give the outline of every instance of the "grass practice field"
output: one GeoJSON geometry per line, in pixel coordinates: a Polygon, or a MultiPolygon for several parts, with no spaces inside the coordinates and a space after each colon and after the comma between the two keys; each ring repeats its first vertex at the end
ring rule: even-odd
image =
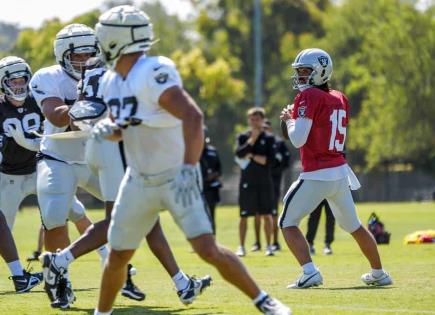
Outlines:
{"type": "MultiPolygon", "coordinates": [[[[306,290],[289,290],[285,287],[299,276],[301,270],[286,247],[274,257],[265,257],[264,252],[250,253],[242,259],[259,284],[269,293],[291,306],[294,314],[319,314],[323,315],[356,314],[435,314],[435,245],[403,245],[402,241],[405,235],[416,230],[435,228],[435,203],[366,203],[357,205],[360,217],[364,222],[374,210],[386,224],[386,229],[393,234],[391,244],[379,247],[385,268],[390,272],[395,283],[392,287],[374,288],[365,286],[360,279],[361,274],[369,270],[368,264],[351,237],[336,227],[336,239],[333,244],[334,256],[321,256],[324,233],[324,214],[319,228],[316,245],[318,253],[313,259],[323,272],[324,286],[306,290]]],[[[199,260],[196,255],[190,252],[190,247],[166,211],[162,216],[163,227],[180,265],[186,273],[201,276],[209,273],[215,281],[191,307],[186,307],[180,303],[169,277],[151,254],[144,243],[133,259],[133,263],[138,270],[138,275],[134,277],[135,282],[147,293],[146,301],[137,302],[118,296],[115,314],[241,314],[245,315],[258,313],[249,299],[224,281],[213,268],[199,260]]],[[[40,286],[29,293],[20,295],[14,294],[12,281],[8,280],[9,272],[5,264],[0,264],[0,315],[31,314],[92,314],[97,301],[101,270],[99,256],[94,252],[75,261],[70,269],[71,277],[77,300],[71,309],[64,312],[50,308],[48,299],[40,286]]],[[[24,209],[17,217],[14,233],[22,261],[35,249],[39,224],[39,213],[34,209],[24,209]]],[[[238,244],[238,207],[219,207],[217,211],[217,240],[234,251],[238,244]]],[[[253,223],[249,223],[247,248],[253,243],[253,223]]],[[[103,211],[88,211],[92,219],[97,220],[103,216],[103,211]]],[[[34,270],[41,270],[39,263],[33,263],[34,270]]],[[[78,236],[71,226],[72,238],[78,236]]],[[[306,225],[305,220],[302,224],[304,232],[306,225]]]]}

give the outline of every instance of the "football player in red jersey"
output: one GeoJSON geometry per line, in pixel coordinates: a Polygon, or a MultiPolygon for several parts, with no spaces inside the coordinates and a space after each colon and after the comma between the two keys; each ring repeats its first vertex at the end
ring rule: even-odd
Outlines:
{"type": "Polygon", "coordinates": [[[380,286],[392,284],[392,280],[388,273],[383,270],[376,243],[373,237],[362,225],[356,213],[355,207],[350,190],[358,189],[360,184],[347,163],[343,153],[349,114],[349,106],[347,98],[343,93],[329,88],[328,83],[332,74],[332,61],[328,53],[320,49],[314,48],[300,51],[291,67],[295,69],[294,82],[294,88],[300,91],[295,98],[294,105],[284,108],[280,118],[287,126],[287,132],[290,140],[295,147],[299,148],[303,170],[298,179],[290,187],[284,198],[284,208],[279,220],[279,224],[289,248],[303,268],[303,275],[294,283],[290,284],[287,288],[305,288],[321,285],[323,281],[322,275],[311,259],[307,242],[298,226],[301,220],[316,208],[321,201],[326,199],[330,205],[336,220],[343,229],[351,234],[370,263],[372,271],[362,276],[362,281],[367,284],[380,286]]]}

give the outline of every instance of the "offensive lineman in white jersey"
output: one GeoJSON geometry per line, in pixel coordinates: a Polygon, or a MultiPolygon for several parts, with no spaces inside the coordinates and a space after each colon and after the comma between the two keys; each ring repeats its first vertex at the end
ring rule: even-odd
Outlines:
{"type": "MultiPolygon", "coordinates": [[[[102,245],[107,243],[107,231],[109,227],[111,213],[118,189],[125,172],[125,160],[123,144],[107,140],[101,141],[91,138],[86,142],[86,160],[90,169],[99,179],[102,194],[106,209],[106,218],[94,224],[85,234],[59,253],[44,253],[52,259],[50,270],[54,275],[59,274],[59,270],[67,271],[70,263],[76,259],[102,245]]],[[[99,82],[105,71],[103,64],[96,58],[90,58],[87,62],[83,79],[79,85],[79,94],[83,101],[79,101],[70,109],[69,114],[75,125],[84,130],[90,129],[94,123],[108,116],[108,110],[99,93],[99,82]]],[[[187,276],[178,266],[163,233],[158,220],[152,230],[146,237],[150,248],[172,278],[176,287],[179,298],[183,304],[189,304],[210,284],[211,280],[209,276],[199,279],[187,276]]],[[[136,288],[131,280],[131,265],[128,264],[127,280],[122,290],[122,295],[138,300],[143,300],[146,296],[136,288]]]]}
{"type": "Polygon", "coordinates": [[[158,218],[160,209],[168,209],[176,222],[201,258],[216,267],[225,280],[231,283],[252,299],[262,313],[274,315],[291,315],[290,309],[260,289],[237,257],[231,252],[216,243],[207,209],[201,196],[196,168],[203,147],[202,112],[182,86],[181,79],[172,61],[164,57],[148,57],[143,53],[149,50],[153,39],[152,27],[147,14],[131,6],[118,6],[101,15],[96,28],[96,33],[104,59],[112,67],[103,78],[101,89],[104,101],[109,105],[115,122],[101,121],[93,129],[94,138],[108,137],[114,140],[122,137],[127,155],[128,168],[116,200],[108,237],[111,250],[104,270],[99,301],[95,314],[111,314],[115,298],[124,281],[124,269],[143,238],[152,228],[158,218]]]}
{"type": "MultiPolygon", "coordinates": [[[[85,162],[84,153],[85,139],[79,139],[57,140],[43,137],[40,145],[39,160],[37,167],[37,193],[41,211],[41,219],[46,229],[45,236],[45,246],[47,250],[52,252],[67,247],[70,242],[67,231],[66,221],[68,213],[76,191],[79,186],[101,199],[98,178],[92,175],[85,162]]],[[[96,41],[93,30],[82,24],[71,24],[62,29],[56,36],[54,43],[54,50],[56,58],[59,64],[38,70],[31,80],[30,85],[33,95],[46,118],[44,122],[44,136],[64,131],[69,128],[70,120],[68,115],[69,105],[73,104],[77,97],[77,83],[80,78],[82,68],[89,57],[97,52],[96,41]]],[[[48,272],[51,264],[50,256],[44,255],[42,259],[45,284],[44,288],[52,302],[52,307],[67,308],[75,299],[67,273],[55,278],[48,272]]]]}

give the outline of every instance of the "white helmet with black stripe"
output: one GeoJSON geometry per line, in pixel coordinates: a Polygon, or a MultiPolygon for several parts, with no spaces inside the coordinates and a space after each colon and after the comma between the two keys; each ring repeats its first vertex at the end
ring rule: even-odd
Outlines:
{"type": "Polygon", "coordinates": [[[301,89],[305,88],[309,86],[320,86],[324,84],[329,81],[332,75],[333,69],[332,59],[327,52],[321,49],[315,48],[310,48],[301,51],[297,56],[292,64],[292,68],[296,70],[299,68],[309,68],[313,70],[310,75],[306,77],[299,76],[297,72],[292,76],[293,80],[293,87],[296,89],[301,89]]]}
{"type": "Polygon", "coordinates": [[[83,24],[71,24],[66,26],[57,33],[54,43],[54,52],[56,60],[63,69],[72,77],[78,81],[81,77],[82,71],[84,68],[86,61],[73,61],[71,58],[71,54],[88,54],[91,56],[95,55],[98,49],[95,35],[93,30],[89,27],[83,24]]]}
{"type": "Polygon", "coordinates": [[[100,50],[102,55],[102,59],[112,67],[114,67],[118,59],[121,55],[126,54],[143,51],[148,51],[153,43],[153,30],[148,15],[144,12],[130,5],[121,5],[113,8],[101,15],[95,28],[100,50]]]}
{"type": "Polygon", "coordinates": [[[24,101],[29,93],[28,84],[32,75],[31,69],[29,65],[21,58],[14,56],[8,56],[0,60],[0,91],[6,96],[18,101],[24,101]],[[13,83],[14,79],[18,79],[19,78],[24,78],[24,81],[17,83],[13,83]]]}

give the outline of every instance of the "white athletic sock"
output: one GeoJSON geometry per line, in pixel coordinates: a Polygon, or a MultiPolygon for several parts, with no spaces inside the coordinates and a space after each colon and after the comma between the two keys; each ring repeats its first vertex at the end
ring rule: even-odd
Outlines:
{"type": "Polygon", "coordinates": [[[95,309],[94,314],[95,315],[111,315],[113,311],[114,310],[110,310],[109,312],[101,312],[97,310],[99,309],[95,309]]]}
{"type": "Polygon", "coordinates": [[[255,305],[263,299],[268,295],[265,291],[261,290],[258,296],[252,300],[253,304],[255,305]]]}
{"type": "Polygon", "coordinates": [[[378,278],[382,276],[385,272],[382,268],[380,269],[372,269],[372,273],[373,277],[378,278]]]}
{"type": "Polygon", "coordinates": [[[56,266],[61,267],[65,269],[67,269],[70,263],[74,261],[75,259],[73,255],[70,250],[66,248],[56,255],[55,259],[54,263],[55,261],[56,266]]]}
{"type": "Polygon", "coordinates": [[[182,290],[188,287],[189,283],[189,279],[184,272],[180,269],[178,273],[172,277],[172,279],[178,291],[182,290]]]}
{"type": "Polygon", "coordinates": [[[318,270],[317,269],[314,263],[312,262],[308,262],[310,263],[307,263],[303,265],[302,266],[304,274],[311,274],[318,270]]]}
{"type": "Polygon", "coordinates": [[[9,268],[12,275],[13,276],[23,276],[23,268],[19,260],[17,260],[9,263],[7,263],[8,267],[9,268]]]}
{"type": "Polygon", "coordinates": [[[108,257],[109,253],[109,251],[106,245],[103,245],[103,246],[97,249],[97,251],[100,256],[101,260],[103,264],[105,263],[108,257]]]}

